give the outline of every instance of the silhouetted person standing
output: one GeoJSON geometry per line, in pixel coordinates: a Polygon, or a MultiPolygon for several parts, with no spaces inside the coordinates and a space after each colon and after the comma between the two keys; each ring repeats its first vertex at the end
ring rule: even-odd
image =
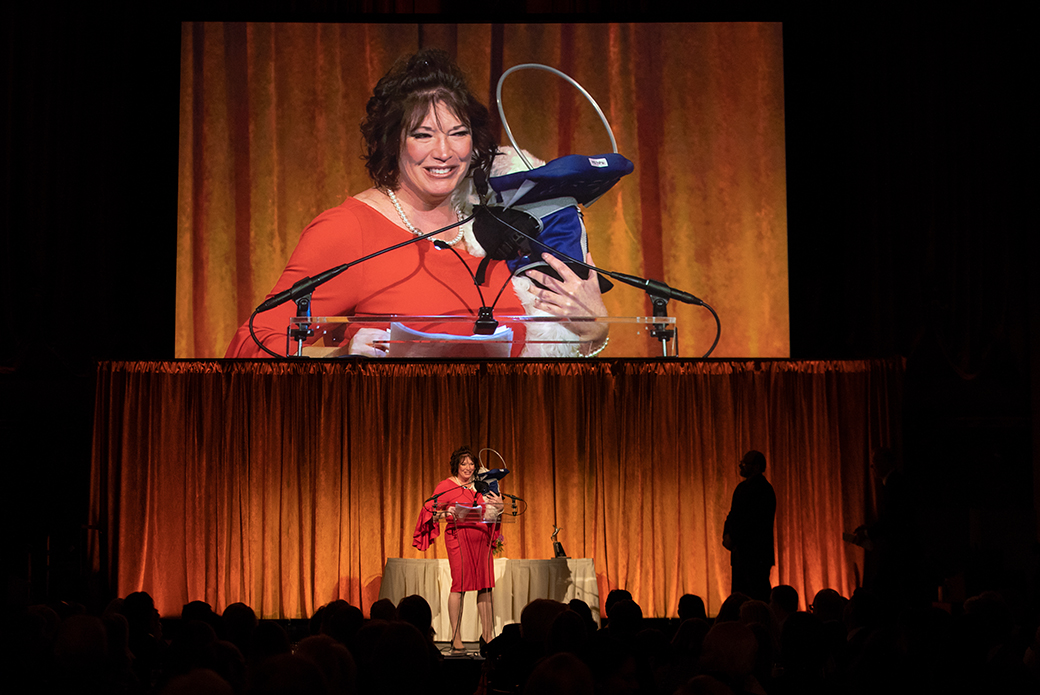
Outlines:
{"type": "Polygon", "coordinates": [[[763,453],[751,449],[744,455],[739,464],[739,473],[744,480],[734,490],[730,511],[724,525],[723,546],[731,552],[732,579],[731,592],[742,593],[754,599],[769,602],[771,588],[769,578],[772,567],[775,563],[773,532],[776,503],[775,491],[763,475],[767,463],[763,453]]]}

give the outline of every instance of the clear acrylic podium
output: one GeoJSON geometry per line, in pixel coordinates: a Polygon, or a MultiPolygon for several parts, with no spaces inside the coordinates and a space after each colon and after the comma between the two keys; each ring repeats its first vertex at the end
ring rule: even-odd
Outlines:
{"type": "Polygon", "coordinates": [[[496,316],[498,331],[491,335],[473,335],[476,316],[428,316],[385,315],[381,316],[328,316],[291,318],[287,333],[286,356],[329,358],[348,356],[350,339],[362,327],[389,331],[389,336],[375,342],[386,347],[388,357],[463,359],[467,358],[492,359],[507,358],[515,354],[514,343],[523,343],[519,358],[571,358],[586,355],[597,347],[580,341],[567,326],[578,323],[591,322],[608,324],[610,343],[604,357],[674,357],[678,355],[676,317],[604,317],[496,316]]]}
{"type": "Polygon", "coordinates": [[[435,512],[451,512],[450,516],[441,516],[436,520],[443,525],[450,525],[454,523],[479,524],[491,525],[505,523],[516,523],[518,515],[509,513],[508,506],[497,515],[487,514],[480,506],[468,506],[457,502],[441,503],[433,508],[435,512]]]}

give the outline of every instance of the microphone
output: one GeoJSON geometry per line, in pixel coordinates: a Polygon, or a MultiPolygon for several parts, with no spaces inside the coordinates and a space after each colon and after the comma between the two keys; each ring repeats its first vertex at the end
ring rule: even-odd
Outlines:
{"type": "Polygon", "coordinates": [[[472,278],[482,305],[478,310],[478,317],[474,325],[474,335],[493,335],[500,325],[493,315],[493,306],[488,307],[480,287],[484,282],[484,273],[487,265],[488,257],[483,258],[478,269],[480,275],[479,279],[469,267],[458,252],[449,244],[440,240],[434,240],[434,246],[440,250],[448,250],[452,251],[469,273],[472,278]]]}
{"type": "Polygon", "coordinates": [[[541,225],[536,217],[526,212],[517,209],[486,206],[476,206],[474,210],[475,221],[473,226],[474,236],[485,251],[487,258],[497,260],[511,260],[530,252],[530,242],[541,233],[541,225]]]}
{"type": "Polygon", "coordinates": [[[496,494],[501,494],[499,488],[498,481],[508,475],[510,471],[506,468],[500,468],[486,471],[482,473],[477,473],[474,478],[475,484],[475,489],[482,494],[490,491],[496,494]]]}
{"type": "Polygon", "coordinates": [[[643,289],[650,295],[667,299],[673,299],[685,303],[704,307],[704,302],[695,296],[684,291],[672,288],[663,282],[610,271],[598,271],[603,272],[612,278],[631,286],[643,289]]]}
{"type": "Polygon", "coordinates": [[[351,267],[388,252],[433,236],[437,234],[457,227],[473,219],[473,215],[467,218],[437,230],[411,238],[405,241],[380,250],[361,258],[325,271],[315,276],[304,278],[298,281],[289,289],[269,298],[260,304],[254,312],[255,314],[267,311],[289,301],[293,301],[310,293],[318,287],[351,267]]]}
{"type": "MultiPolygon", "coordinates": [[[[277,358],[283,357],[266,346],[257,336],[254,329],[254,320],[257,315],[281,305],[289,301],[295,301],[299,302],[308,297],[316,288],[337,276],[351,267],[386,253],[433,236],[441,232],[460,226],[473,219],[472,215],[467,218],[437,230],[411,238],[405,241],[380,250],[358,259],[325,271],[313,277],[306,277],[294,283],[292,287],[269,298],[260,304],[251,314],[248,323],[251,338],[263,351],[277,358]]],[[[308,298],[308,308],[306,316],[311,317],[308,298]]],[[[300,344],[302,348],[302,338],[300,344]]]]}
{"type": "Polygon", "coordinates": [[[707,306],[704,302],[692,294],[672,288],[663,282],[606,270],[590,265],[546,244],[523,230],[511,224],[502,217],[496,216],[497,221],[515,232],[514,236],[521,236],[540,247],[575,264],[611,278],[628,285],[642,289],[652,296],[668,299],[674,299],[681,302],[701,306],[707,306]]]}
{"type": "Polygon", "coordinates": [[[473,181],[475,189],[482,202],[486,200],[489,190],[489,186],[488,173],[482,168],[478,167],[473,170],[473,181]]]}

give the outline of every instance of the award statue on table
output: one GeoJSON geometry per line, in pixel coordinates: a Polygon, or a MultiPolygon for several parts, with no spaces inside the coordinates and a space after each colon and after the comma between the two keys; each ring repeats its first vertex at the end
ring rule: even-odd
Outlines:
{"type": "Polygon", "coordinates": [[[561,543],[557,540],[557,536],[561,529],[554,524],[554,531],[551,535],[552,543],[554,551],[554,558],[568,558],[561,543]]]}

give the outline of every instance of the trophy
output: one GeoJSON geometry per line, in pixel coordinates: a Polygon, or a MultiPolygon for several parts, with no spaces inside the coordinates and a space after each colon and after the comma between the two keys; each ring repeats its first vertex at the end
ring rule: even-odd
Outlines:
{"type": "Polygon", "coordinates": [[[554,552],[554,558],[568,558],[561,543],[557,540],[557,536],[561,529],[561,528],[554,525],[554,531],[551,536],[554,552]]]}

